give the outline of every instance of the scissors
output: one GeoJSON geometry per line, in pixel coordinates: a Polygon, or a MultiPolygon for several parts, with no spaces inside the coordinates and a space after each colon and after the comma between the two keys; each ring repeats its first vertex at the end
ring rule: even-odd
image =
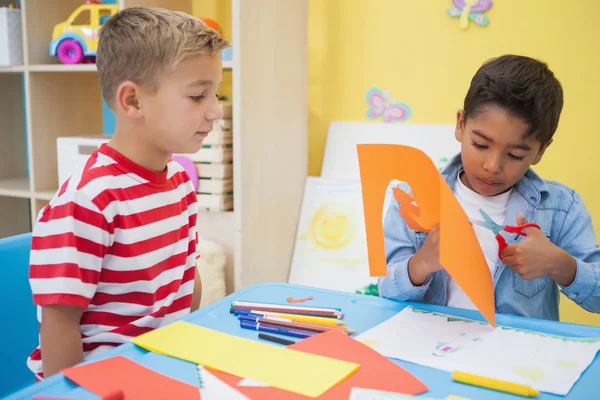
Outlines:
{"type": "Polygon", "coordinates": [[[521,236],[527,236],[524,230],[525,228],[532,227],[539,229],[541,229],[539,225],[534,223],[528,223],[516,226],[504,225],[500,225],[496,224],[493,220],[484,210],[480,209],[480,213],[485,221],[470,219],[470,222],[491,230],[494,234],[499,246],[498,253],[498,257],[502,260],[502,253],[504,249],[508,246],[506,241],[501,234],[502,231],[513,233],[517,234],[521,236]]]}

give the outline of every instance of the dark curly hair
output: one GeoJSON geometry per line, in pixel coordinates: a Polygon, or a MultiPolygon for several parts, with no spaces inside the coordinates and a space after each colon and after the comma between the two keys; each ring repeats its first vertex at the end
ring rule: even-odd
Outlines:
{"type": "Polygon", "coordinates": [[[529,127],[526,137],[535,134],[536,138],[544,145],[551,140],[557,128],[563,105],[563,88],[553,73],[544,62],[528,57],[516,55],[503,55],[503,56],[489,60],[482,65],[472,79],[471,84],[464,101],[465,122],[468,117],[475,117],[485,105],[490,104],[498,105],[527,123],[529,127]]]}

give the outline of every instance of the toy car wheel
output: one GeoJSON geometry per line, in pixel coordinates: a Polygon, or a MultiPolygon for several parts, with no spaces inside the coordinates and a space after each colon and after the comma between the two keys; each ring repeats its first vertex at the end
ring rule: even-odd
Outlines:
{"type": "Polygon", "coordinates": [[[57,52],[57,56],[60,61],[64,64],[78,64],[84,60],[84,54],[83,50],[81,46],[77,41],[68,39],[61,42],[58,47],[57,52]]]}

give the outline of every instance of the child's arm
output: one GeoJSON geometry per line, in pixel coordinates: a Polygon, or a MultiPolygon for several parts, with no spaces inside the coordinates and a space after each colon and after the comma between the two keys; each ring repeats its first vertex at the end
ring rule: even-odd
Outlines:
{"type": "Polygon", "coordinates": [[[195,275],[194,285],[192,297],[191,312],[196,311],[200,307],[202,292],[202,283],[198,268],[196,268],[195,275]]]}
{"type": "Polygon", "coordinates": [[[80,320],[83,312],[82,308],[76,306],[58,305],[48,305],[42,307],[42,318],[43,322],[40,332],[40,339],[44,377],[47,378],[63,369],[74,365],[83,361],[83,349],[80,328],[80,320]]]}
{"type": "Polygon", "coordinates": [[[391,201],[383,223],[387,268],[387,276],[379,279],[378,285],[380,296],[391,298],[403,301],[421,301],[429,287],[429,277],[431,273],[440,270],[437,244],[439,235],[439,230],[435,226],[428,235],[422,247],[417,251],[415,234],[407,225],[399,213],[399,204],[392,194],[392,188],[397,187],[410,193],[408,185],[394,181],[389,185],[387,194],[391,201]]]}
{"type": "MultiPolygon", "coordinates": [[[[572,256],[575,261],[574,279],[570,282],[557,282],[562,285],[561,292],[587,310],[596,313],[600,313],[600,248],[597,243],[591,217],[579,194],[574,193],[574,200],[568,212],[556,245],[572,256]]],[[[554,270],[554,275],[559,276],[568,274],[568,264],[563,262],[558,271],[554,270]]]]}
{"type": "MultiPolygon", "coordinates": [[[[524,279],[534,279],[545,276],[552,278],[559,286],[563,294],[587,310],[596,313],[600,313],[600,248],[596,243],[596,238],[590,215],[579,195],[574,193],[573,201],[568,211],[555,244],[551,242],[543,233],[534,228],[527,228],[527,236],[523,241],[507,247],[503,252],[503,262],[514,270],[524,279]]],[[[517,221],[518,225],[527,222],[519,216],[517,221]]]]}
{"type": "MultiPolygon", "coordinates": [[[[107,222],[104,216],[97,206],[78,191],[66,191],[52,201],[42,212],[33,230],[30,260],[30,271],[29,275],[34,303],[42,308],[40,336],[43,370],[50,374],[55,373],[61,368],[68,367],[83,359],[83,349],[80,325],[83,313],[88,307],[96,292],[104,258],[110,247],[110,232],[114,230],[107,222]]],[[[94,324],[96,320],[92,319],[86,320],[86,324],[94,324]]]]}

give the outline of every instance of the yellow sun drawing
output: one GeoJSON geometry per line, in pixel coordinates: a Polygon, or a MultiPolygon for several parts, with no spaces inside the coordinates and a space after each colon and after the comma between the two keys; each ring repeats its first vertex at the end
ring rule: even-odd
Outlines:
{"type": "Polygon", "coordinates": [[[312,218],[310,231],[312,239],[317,246],[326,249],[338,249],[347,245],[354,237],[356,229],[352,216],[352,210],[340,203],[324,203],[317,208],[314,213],[312,218]]]}

